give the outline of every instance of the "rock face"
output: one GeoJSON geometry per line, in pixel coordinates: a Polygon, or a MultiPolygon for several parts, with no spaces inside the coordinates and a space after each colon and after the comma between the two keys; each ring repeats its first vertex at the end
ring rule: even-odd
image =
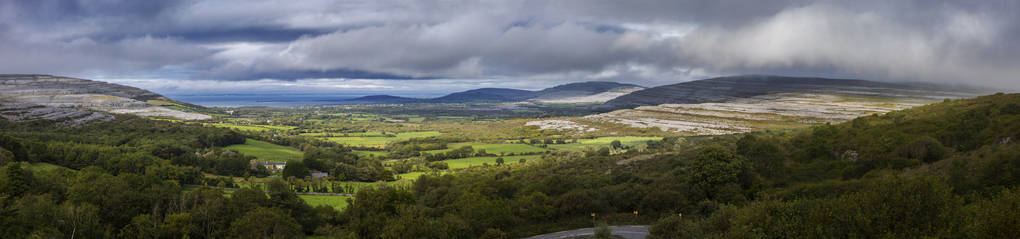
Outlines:
{"type": "Polygon", "coordinates": [[[665,104],[691,104],[721,102],[727,102],[761,95],[781,93],[801,93],[844,94],[866,96],[939,99],[964,97],[970,94],[956,92],[930,87],[920,87],[860,80],[795,77],[756,75],[722,77],[681,83],[650,88],[630,93],[611,100],[604,104],[602,108],[615,109],[629,108],[665,104]]]}
{"type": "Polygon", "coordinates": [[[969,97],[978,93],[948,90],[932,87],[923,87],[855,80],[768,76],[733,76],[688,82],[651,88],[634,92],[609,101],[601,106],[615,111],[587,116],[587,120],[615,123],[641,128],[656,128],[666,131],[679,132],[691,135],[715,135],[741,133],[755,130],[792,128],[828,122],[840,122],[863,116],[918,106],[947,98],[969,97]]]}
{"type": "Polygon", "coordinates": [[[173,102],[157,93],[133,87],[90,80],[44,75],[0,75],[0,116],[6,119],[16,121],[27,121],[39,119],[54,120],[69,124],[79,124],[98,121],[107,121],[112,120],[114,116],[93,111],[101,111],[119,114],[134,114],[144,116],[152,116],[171,117],[181,119],[207,119],[212,117],[203,114],[189,113],[158,106],[149,105],[148,101],[173,102]]]}

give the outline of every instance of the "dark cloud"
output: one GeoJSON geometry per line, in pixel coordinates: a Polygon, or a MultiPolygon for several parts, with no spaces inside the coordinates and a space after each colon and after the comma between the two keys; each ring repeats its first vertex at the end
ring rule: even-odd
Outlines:
{"type": "Polygon", "coordinates": [[[417,79],[466,79],[443,84],[474,82],[519,84],[530,81],[559,82],[589,80],[610,80],[655,85],[720,75],[761,73],[944,83],[964,83],[1008,89],[1020,88],[1016,66],[1020,65],[1020,48],[1013,43],[1020,40],[1020,2],[1004,0],[976,1],[891,1],[723,0],[713,1],[669,0],[455,1],[375,0],[357,1],[217,0],[135,1],[121,0],[17,0],[0,2],[0,71],[15,73],[46,73],[85,76],[190,79],[236,81],[270,79],[289,81],[324,78],[417,79]]]}

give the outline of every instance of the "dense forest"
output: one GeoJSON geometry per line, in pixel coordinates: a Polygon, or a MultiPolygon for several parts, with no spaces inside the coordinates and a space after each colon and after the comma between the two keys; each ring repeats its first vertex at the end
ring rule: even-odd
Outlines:
{"type": "MultiPolygon", "coordinates": [[[[410,188],[388,187],[360,189],[346,210],[308,206],[283,179],[270,182],[263,190],[244,188],[227,195],[217,189],[183,190],[185,184],[226,185],[234,182],[203,174],[246,176],[264,175],[264,171],[249,165],[250,157],[220,148],[260,135],[245,135],[225,129],[129,117],[110,122],[77,127],[59,127],[49,122],[11,123],[0,119],[0,233],[9,238],[300,238],[311,235],[345,238],[514,238],[608,222],[612,224],[652,224],[652,238],[907,238],[930,237],[969,238],[1020,238],[1020,145],[1020,94],[998,94],[971,99],[955,100],[799,130],[769,131],[724,136],[670,137],[648,144],[646,149],[613,154],[607,150],[555,151],[523,164],[471,168],[453,174],[420,176],[410,188]],[[31,170],[34,163],[47,163],[66,167],[53,170],[31,170]]],[[[369,181],[392,176],[379,161],[359,158],[342,147],[284,137],[264,139],[301,148],[306,153],[301,166],[344,174],[351,179],[369,181]]],[[[424,141],[407,146],[427,148],[424,141]]]]}

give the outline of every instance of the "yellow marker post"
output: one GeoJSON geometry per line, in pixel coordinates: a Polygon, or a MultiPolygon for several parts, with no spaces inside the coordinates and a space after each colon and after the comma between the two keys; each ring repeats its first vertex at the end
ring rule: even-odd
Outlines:
{"type": "Polygon", "coordinates": [[[681,217],[682,217],[682,213],[679,213],[678,211],[678,216],[681,217]]]}
{"type": "Polygon", "coordinates": [[[595,213],[591,213],[591,217],[595,217],[597,215],[595,213]]]}
{"type": "Polygon", "coordinates": [[[634,211],[633,212],[634,215],[638,215],[638,211],[636,210],[634,211]]]}

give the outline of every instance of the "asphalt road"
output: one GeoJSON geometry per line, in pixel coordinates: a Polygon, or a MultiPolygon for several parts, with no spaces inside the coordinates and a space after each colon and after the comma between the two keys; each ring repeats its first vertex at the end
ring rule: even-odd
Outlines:
{"type": "MultiPolygon", "coordinates": [[[[612,233],[612,235],[618,235],[628,239],[645,239],[649,232],[649,227],[646,225],[633,225],[629,226],[610,226],[612,233]]],[[[594,235],[594,231],[593,228],[582,228],[584,229],[579,229],[539,235],[526,238],[527,239],[553,239],[568,238],[577,236],[594,235]]]]}

